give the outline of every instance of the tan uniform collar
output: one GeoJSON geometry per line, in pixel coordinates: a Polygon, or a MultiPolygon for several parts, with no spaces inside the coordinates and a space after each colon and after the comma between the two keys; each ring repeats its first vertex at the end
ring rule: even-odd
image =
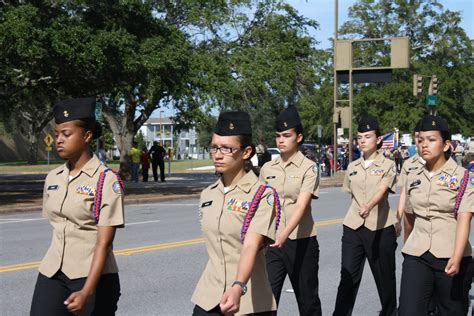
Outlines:
{"type": "MultiPolygon", "coordinates": [[[[451,158],[449,158],[445,163],[437,172],[433,174],[433,177],[438,174],[443,173],[450,175],[453,175],[458,167],[457,163],[451,158]]],[[[426,172],[426,174],[429,174],[429,172],[426,168],[426,164],[425,163],[424,167],[419,169],[418,174],[419,174],[423,172],[426,172]]]]}
{"type": "MultiPolygon", "coordinates": [[[[376,152],[377,153],[374,159],[372,164],[376,166],[381,166],[384,162],[386,158],[385,157],[378,149],[376,152]]],[[[353,163],[356,165],[363,164],[363,163],[365,160],[362,154],[360,158],[353,163]]]]}
{"type": "MultiPolygon", "coordinates": [[[[300,167],[305,157],[302,153],[298,150],[289,160],[286,164],[286,165],[293,164],[297,167],[300,167]]],[[[272,165],[282,164],[280,165],[285,168],[285,164],[282,159],[279,155],[276,159],[271,161],[272,165]]]]}
{"type": "MultiPolygon", "coordinates": [[[[235,184],[230,187],[228,192],[232,191],[237,187],[239,187],[243,192],[248,193],[249,193],[253,186],[258,180],[258,178],[252,170],[246,174],[235,184]]],[[[215,189],[216,188],[220,190],[222,192],[224,192],[224,185],[221,178],[215,182],[211,187],[211,189],[215,189]]]]}
{"type": "MultiPolygon", "coordinates": [[[[96,172],[100,165],[100,161],[99,160],[95,154],[92,154],[92,158],[84,165],[79,173],[79,174],[83,172],[87,174],[91,178],[96,172]]],[[[67,176],[69,173],[69,169],[67,161],[65,164],[64,164],[58,169],[57,174],[59,174],[65,171],[68,171],[66,172],[67,176]]]]}

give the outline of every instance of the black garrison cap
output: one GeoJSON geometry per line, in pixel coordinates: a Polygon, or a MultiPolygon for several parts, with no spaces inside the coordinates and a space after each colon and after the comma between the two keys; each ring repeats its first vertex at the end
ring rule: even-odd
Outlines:
{"type": "Polygon", "coordinates": [[[221,136],[244,135],[251,135],[252,133],[250,117],[247,112],[239,111],[232,111],[230,112],[222,112],[219,116],[217,124],[214,130],[215,133],[221,136]]]}
{"type": "Polygon", "coordinates": [[[437,130],[443,132],[449,132],[449,127],[447,122],[442,117],[430,115],[426,115],[422,117],[421,122],[420,131],[435,131],[437,130]]]}
{"type": "Polygon", "coordinates": [[[301,126],[301,121],[297,110],[296,107],[292,106],[284,110],[277,116],[276,123],[276,130],[277,132],[281,132],[299,126],[301,126]]]}
{"type": "Polygon", "coordinates": [[[360,119],[358,126],[358,132],[363,133],[370,131],[380,130],[378,129],[380,129],[378,121],[375,117],[367,116],[369,117],[364,117],[360,119]]]}
{"type": "Polygon", "coordinates": [[[55,123],[59,124],[70,121],[80,119],[95,119],[95,113],[96,99],[93,97],[88,97],[84,98],[80,98],[65,100],[58,102],[53,109],[54,113],[55,123]]]}
{"type": "Polygon", "coordinates": [[[422,120],[420,119],[416,124],[414,131],[416,132],[420,132],[421,128],[422,120]]]}

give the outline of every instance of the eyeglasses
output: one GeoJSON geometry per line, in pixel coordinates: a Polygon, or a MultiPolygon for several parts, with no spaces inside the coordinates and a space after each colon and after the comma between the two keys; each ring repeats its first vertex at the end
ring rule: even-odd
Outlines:
{"type": "Polygon", "coordinates": [[[230,155],[235,152],[242,148],[237,148],[219,147],[211,147],[210,149],[210,153],[212,154],[216,154],[218,150],[219,151],[224,155],[230,155]]]}

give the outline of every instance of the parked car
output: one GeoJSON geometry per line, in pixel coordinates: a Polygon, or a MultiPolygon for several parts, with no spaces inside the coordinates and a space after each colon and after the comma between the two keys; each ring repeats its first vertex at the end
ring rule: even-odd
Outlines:
{"type": "MultiPolygon", "coordinates": [[[[271,160],[273,160],[280,155],[280,150],[277,148],[267,148],[268,151],[271,155],[271,160]]],[[[256,153],[251,159],[252,165],[254,166],[258,166],[258,158],[256,153]]]]}

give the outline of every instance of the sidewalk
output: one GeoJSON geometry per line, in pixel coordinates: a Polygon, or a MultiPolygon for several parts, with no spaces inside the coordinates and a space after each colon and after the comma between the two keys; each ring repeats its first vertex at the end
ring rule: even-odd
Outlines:
{"type": "MultiPolygon", "coordinates": [[[[146,183],[142,182],[134,183],[130,181],[125,181],[125,204],[134,204],[153,203],[163,201],[198,198],[202,190],[207,186],[218,179],[213,172],[181,173],[172,174],[164,183],[151,181],[146,183]]],[[[0,173],[0,213],[9,212],[32,211],[40,211],[42,206],[42,197],[44,182],[46,175],[45,173],[26,174],[12,174],[0,173]]],[[[340,172],[333,177],[323,177],[321,180],[321,188],[341,186],[344,178],[344,173],[340,172]]]]}

